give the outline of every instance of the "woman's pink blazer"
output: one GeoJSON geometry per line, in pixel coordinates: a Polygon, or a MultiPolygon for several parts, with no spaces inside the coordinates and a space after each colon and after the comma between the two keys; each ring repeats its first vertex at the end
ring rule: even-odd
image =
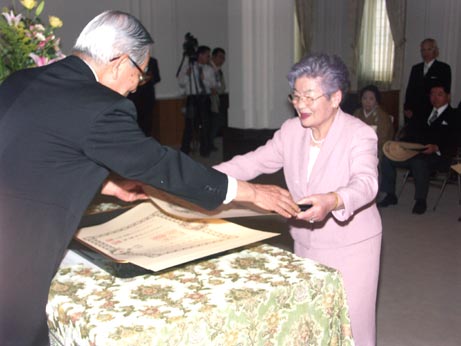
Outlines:
{"type": "Polygon", "coordinates": [[[380,234],[382,229],[380,216],[375,203],[378,187],[378,179],[377,136],[372,128],[356,118],[339,110],[323,144],[310,176],[310,182],[306,181],[311,137],[309,128],[304,128],[298,118],[292,118],[284,122],[282,126],[266,144],[247,154],[236,156],[228,161],[213,167],[240,180],[250,180],[261,174],[271,174],[282,168],[288,188],[294,200],[297,201],[309,195],[334,191],[340,195],[344,203],[344,209],[329,214],[323,222],[311,224],[305,221],[290,221],[293,240],[306,248],[337,248],[356,243],[380,234]]]}

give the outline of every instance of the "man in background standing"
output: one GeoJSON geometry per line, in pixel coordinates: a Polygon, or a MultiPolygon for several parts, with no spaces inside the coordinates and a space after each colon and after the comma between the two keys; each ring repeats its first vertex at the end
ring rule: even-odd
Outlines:
{"type": "Polygon", "coordinates": [[[432,111],[432,106],[429,95],[431,87],[435,81],[442,83],[449,91],[451,88],[451,69],[449,65],[435,59],[439,56],[439,51],[436,40],[431,38],[426,38],[421,42],[420,47],[421,55],[423,62],[417,64],[412,67],[406,91],[404,107],[405,123],[413,117],[425,117],[432,111]]]}
{"type": "Polygon", "coordinates": [[[128,98],[134,102],[135,104],[138,116],[137,121],[144,134],[148,137],[152,137],[152,130],[153,110],[156,100],[155,85],[161,81],[157,58],[150,57],[146,74],[146,78],[137,88],[136,92],[129,94],[128,98]]]}
{"type": "Polygon", "coordinates": [[[211,123],[210,140],[212,151],[217,149],[214,144],[214,140],[221,129],[227,125],[228,94],[226,92],[226,85],[224,75],[222,69],[222,65],[224,64],[226,57],[225,49],[219,47],[215,47],[212,52],[211,63],[210,63],[214,70],[216,81],[216,93],[211,94],[211,123]]]}
{"type": "Polygon", "coordinates": [[[210,64],[211,49],[207,46],[199,46],[196,52],[195,61],[189,57],[187,62],[178,74],[178,82],[180,87],[187,96],[186,103],[185,120],[185,124],[182,141],[181,151],[189,155],[191,148],[191,143],[196,135],[199,137],[200,147],[200,155],[204,157],[209,157],[211,150],[210,141],[211,117],[210,113],[211,101],[210,96],[216,92],[216,80],[214,71],[210,64]]]}

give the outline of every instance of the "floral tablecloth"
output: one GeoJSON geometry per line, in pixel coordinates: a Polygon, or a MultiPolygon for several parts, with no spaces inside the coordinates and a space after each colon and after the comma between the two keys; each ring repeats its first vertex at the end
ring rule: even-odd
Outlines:
{"type": "Polygon", "coordinates": [[[113,276],[108,272],[88,263],[62,264],[52,283],[47,310],[52,344],[59,345],[137,346],[188,345],[265,345],[353,345],[348,311],[342,279],[338,272],[309,260],[300,258],[287,251],[264,244],[252,247],[157,274],[150,274],[124,279],[113,276]]]}

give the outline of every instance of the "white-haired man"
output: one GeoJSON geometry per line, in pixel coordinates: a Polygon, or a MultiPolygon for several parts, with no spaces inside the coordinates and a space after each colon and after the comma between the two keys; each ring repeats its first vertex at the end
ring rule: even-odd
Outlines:
{"type": "Polygon", "coordinates": [[[0,318],[0,345],[5,346],[40,346],[49,344],[45,310],[50,283],[87,206],[97,191],[117,196],[127,201],[145,197],[139,182],[151,185],[174,194],[208,209],[212,209],[233,199],[252,202],[265,209],[273,210],[287,217],[298,214],[299,209],[287,191],[274,186],[254,185],[239,181],[197,163],[185,155],[161,145],[153,139],[145,136],[137,124],[135,106],[125,96],[136,90],[139,82],[143,80],[152,40],[148,32],[136,18],[123,12],[107,11],[97,16],[86,26],[77,40],[71,56],[48,66],[20,71],[11,75],[0,87],[0,318]],[[112,172],[124,179],[120,180],[107,179],[112,172]]]}

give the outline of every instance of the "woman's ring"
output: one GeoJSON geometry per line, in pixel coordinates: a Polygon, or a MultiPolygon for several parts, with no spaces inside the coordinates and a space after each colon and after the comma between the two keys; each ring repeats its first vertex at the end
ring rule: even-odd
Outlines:
{"type": "Polygon", "coordinates": [[[315,222],[314,219],[310,219],[309,222],[310,224],[311,222],[311,224],[315,222]]]}

